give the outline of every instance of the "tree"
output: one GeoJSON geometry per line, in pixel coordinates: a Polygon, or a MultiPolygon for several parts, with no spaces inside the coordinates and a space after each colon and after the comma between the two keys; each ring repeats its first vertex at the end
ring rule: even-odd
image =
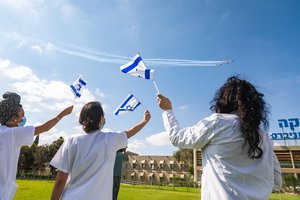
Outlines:
{"type": "MultiPolygon", "coordinates": [[[[63,143],[64,142],[64,138],[62,137],[60,137],[60,138],[53,142],[51,143],[53,144],[49,145],[48,150],[47,158],[49,162],[49,164],[52,158],[53,158],[60,147],[63,143]]],[[[51,173],[54,173],[55,168],[53,168],[50,164],[51,173]]]]}
{"type": "Polygon", "coordinates": [[[49,152],[49,149],[47,145],[43,145],[41,146],[37,146],[35,152],[33,152],[34,161],[33,164],[33,169],[37,171],[41,172],[45,171],[45,169],[48,165],[49,164],[49,160],[47,156],[49,152]]]}
{"type": "Polygon", "coordinates": [[[193,149],[179,149],[173,153],[173,155],[178,162],[183,161],[187,163],[189,167],[188,169],[189,173],[193,175],[194,171],[193,162],[193,149]]]}

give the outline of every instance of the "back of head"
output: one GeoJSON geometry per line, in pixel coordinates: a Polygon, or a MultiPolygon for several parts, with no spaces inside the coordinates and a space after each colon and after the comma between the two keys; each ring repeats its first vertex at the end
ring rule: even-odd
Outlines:
{"type": "Polygon", "coordinates": [[[261,139],[259,133],[260,124],[264,126],[264,128],[268,128],[268,115],[269,111],[268,107],[263,99],[264,95],[258,92],[254,86],[251,83],[236,76],[233,76],[228,78],[224,85],[216,92],[214,98],[211,102],[211,110],[212,110],[218,113],[228,113],[237,112],[239,116],[240,120],[241,130],[245,139],[244,147],[248,142],[249,148],[248,153],[249,157],[253,159],[257,159],[261,157],[263,153],[259,145],[261,139]]]}
{"type": "Polygon", "coordinates": [[[89,133],[94,131],[99,130],[99,128],[101,116],[104,116],[104,113],[101,105],[100,102],[89,102],[82,108],[79,119],[79,123],[82,125],[83,129],[86,133],[89,133]]]}
{"type": "Polygon", "coordinates": [[[4,124],[10,120],[13,116],[17,115],[18,112],[21,106],[20,103],[21,98],[18,94],[9,92],[7,92],[3,94],[3,99],[0,103],[0,123],[3,124],[4,124]]]}

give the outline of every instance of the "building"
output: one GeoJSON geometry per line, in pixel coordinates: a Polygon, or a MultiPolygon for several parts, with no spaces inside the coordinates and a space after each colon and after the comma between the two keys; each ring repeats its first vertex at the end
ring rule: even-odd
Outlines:
{"type": "MultiPolygon", "coordinates": [[[[287,175],[291,175],[295,176],[299,181],[300,179],[300,146],[274,146],[273,149],[280,163],[281,167],[282,174],[283,176],[287,175]]],[[[201,176],[202,172],[202,155],[200,150],[194,150],[194,181],[198,181],[201,176]]]]}
{"type": "Polygon", "coordinates": [[[295,176],[299,181],[300,179],[300,146],[274,146],[274,151],[280,163],[281,167],[282,174],[283,176],[291,174],[295,176]]]}
{"type": "Polygon", "coordinates": [[[142,156],[129,152],[128,153],[128,157],[127,161],[123,161],[122,172],[122,181],[129,181],[146,182],[150,184],[157,184],[161,182],[174,182],[175,179],[178,179],[182,181],[186,181],[189,177],[188,172],[189,167],[188,163],[184,162],[177,162],[173,156],[142,156]]]}

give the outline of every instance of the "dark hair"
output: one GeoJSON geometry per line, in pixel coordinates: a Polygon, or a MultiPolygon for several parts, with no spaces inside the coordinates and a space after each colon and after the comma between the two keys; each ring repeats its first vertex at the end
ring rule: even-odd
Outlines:
{"type": "Polygon", "coordinates": [[[80,113],[79,122],[82,126],[83,130],[87,133],[98,130],[99,128],[99,123],[102,115],[103,117],[104,115],[104,113],[101,105],[100,102],[90,102],[83,106],[83,107],[80,113]]]}
{"type": "Polygon", "coordinates": [[[244,148],[248,142],[249,147],[248,152],[248,156],[253,159],[258,159],[262,157],[263,153],[262,149],[259,146],[261,139],[259,132],[260,125],[263,125],[264,129],[268,129],[269,125],[268,119],[269,107],[265,102],[263,98],[264,96],[263,94],[259,93],[253,85],[247,81],[241,79],[236,76],[233,76],[228,78],[225,84],[216,92],[214,97],[211,103],[211,110],[220,113],[226,113],[237,112],[239,116],[240,120],[240,125],[245,141],[243,148],[244,148]]]}

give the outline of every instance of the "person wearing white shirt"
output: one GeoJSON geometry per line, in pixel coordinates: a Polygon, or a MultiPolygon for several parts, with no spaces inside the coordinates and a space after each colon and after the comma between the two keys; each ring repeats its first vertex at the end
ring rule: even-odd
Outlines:
{"type": "Polygon", "coordinates": [[[282,180],[279,162],[273,151],[272,144],[267,132],[263,131],[268,128],[268,114],[269,110],[264,100],[263,94],[259,93],[251,83],[238,77],[234,76],[228,78],[226,82],[216,93],[211,105],[211,110],[215,112],[211,115],[199,121],[196,125],[182,129],[179,124],[172,110],[172,105],[169,99],[158,93],[158,104],[163,111],[163,122],[172,144],[180,148],[193,149],[201,149],[202,153],[202,166],[203,172],[202,176],[201,199],[206,200],[267,200],[272,190],[280,190],[282,184],[282,180]]]}
{"type": "Polygon", "coordinates": [[[21,146],[33,144],[34,135],[38,135],[49,130],[58,123],[59,120],[72,112],[73,106],[67,108],[54,118],[39,126],[34,127],[32,126],[24,126],[26,122],[25,114],[21,104],[20,105],[21,98],[17,93],[6,92],[3,96],[4,99],[0,102],[0,124],[1,122],[0,131],[0,193],[0,200],[12,200],[14,196],[17,186],[15,179],[16,179],[17,167],[20,151],[21,146]]]}
{"type": "Polygon", "coordinates": [[[90,102],[83,107],[80,114],[79,122],[86,133],[69,137],[60,148],[50,163],[53,167],[57,168],[58,172],[52,193],[51,200],[65,200],[84,199],[91,200],[95,199],[108,200],[112,200],[113,178],[113,172],[115,159],[117,150],[127,147],[127,139],[131,137],[141,130],[149,121],[151,117],[149,111],[145,111],[143,120],[128,130],[127,131],[111,132],[105,132],[101,130],[105,123],[104,113],[101,104],[98,102],[90,102]]]}

